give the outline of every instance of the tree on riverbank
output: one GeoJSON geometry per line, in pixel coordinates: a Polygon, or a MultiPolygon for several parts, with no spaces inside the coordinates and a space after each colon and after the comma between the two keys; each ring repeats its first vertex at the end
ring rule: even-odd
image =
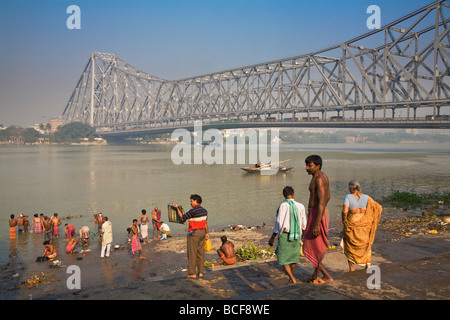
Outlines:
{"type": "Polygon", "coordinates": [[[48,125],[39,125],[40,129],[46,133],[41,133],[33,128],[23,128],[16,126],[11,126],[0,131],[0,142],[6,142],[10,144],[18,145],[35,143],[39,141],[46,143],[77,143],[86,138],[90,141],[93,141],[95,137],[95,129],[89,125],[78,122],[74,122],[61,126],[53,133],[50,132],[51,127],[48,125]]]}
{"type": "Polygon", "coordinates": [[[18,143],[16,144],[25,143],[33,143],[38,141],[42,136],[39,132],[32,128],[27,128],[25,129],[20,127],[12,126],[0,131],[0,141],[8,141],[12,143],[18,143]]]}
{"type": "Polygon", "coordinates": [[[78,122],[74,122],[58,127],[57,131],[54,133],[53,138],[54,142],[61,143],[67,143],[78,142],[83,139],[88,138],[91,142],[95,136],[95,128],[89,125],[78,122]]]}

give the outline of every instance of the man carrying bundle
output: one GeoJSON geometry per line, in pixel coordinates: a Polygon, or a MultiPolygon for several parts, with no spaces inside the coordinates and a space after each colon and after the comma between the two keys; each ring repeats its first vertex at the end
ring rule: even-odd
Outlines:
{"type": "Polygon", "coordinates": [[[204,253],[205,240],[210,238],[209,237],[207,221],[208,211],[201,206],[202,198],[196,194],[190,195],[190,202],[192,209],[187,212],[182,214],[178,205],[174,203],[173,206],[177,211],[178,216],[184,221],[189,220],[189,225],[188,229],[187,242],[188,268],[188,275],[184,278],[192,279],[196,279],[196,270],[197,268],[199,278],[203,278],[204,269],[205,251],[204,253]]]}

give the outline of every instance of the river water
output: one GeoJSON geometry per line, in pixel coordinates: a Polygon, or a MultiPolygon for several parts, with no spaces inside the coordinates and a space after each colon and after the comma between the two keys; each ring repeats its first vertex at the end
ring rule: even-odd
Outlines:
{"type": "MultiPolygon", "coordinates": [[[[162,211],[163,220],[167,220],[167,203],[176,202],[189,209],[189,196],[195,192],[203,197],[203,205],[209,212],[209,229],[220,230],[232,224],[251,226],[266,224],[273,225],[277,208],[282,199],[282,189],[289,184],[296,190],[295,199],[307,206],[309,177],[305,170],[304,159],[311,154],[320,154],[324,160],[323,170],[329,177],[332,197],[329,204],[331,220],[340,219],[340,206],[347,192],[347,185],[350,180],[357,179],[363,187],[363,192],[380,199],[396,190],[414,192],[448,192],[450,175],[450,143],[436,144],[389,144],[280,145],[280,160],[292,159],[287,164],[295,167],[294,172],[269,176],[248,175],[239,169],[243,165],[233,164],[214,165],[173,164],[171,157],[172,146],[160,145],[126,146],[53,146],[0,147],[0,203],[1,217],[0,240],[0,263],[6,263],[12,253],[35,257],[43,251],[42,236],[36,234],[18,235],[17,241],[9,241],[9,215],[24,213],[32,217],[36,212],[50,216],[57,211],[61,218],[69,215],[82,216],[61,222],[74,224],[77,231],[85,224],[95,231],[96,227],[92,219],[94,213],[103,212],[113,224],[114,242],[125,242],[127,234],[126,229],[144,208],[150,213],[156,204],[162,211]]],[[[184,235],[187,226],[169,223],[173,235],[184,235]]]]}

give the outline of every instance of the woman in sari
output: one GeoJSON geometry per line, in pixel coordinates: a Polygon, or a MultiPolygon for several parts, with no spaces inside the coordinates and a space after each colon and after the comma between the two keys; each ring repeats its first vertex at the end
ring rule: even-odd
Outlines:
{"type": "Polygon", "coordinates": [[[349,183],[349,188],[350,194],[346,195],[343,206],[342,213],[343,230],[342,232],[344,253],[348,259],[349,271],[354,271],[355,264],[368,268],[371,263],[371,248],[374,241],[378,224],[382,211],[382,207],[369,196],[362,193],[360,185],[358,181],[354,180],[349,183]]]}

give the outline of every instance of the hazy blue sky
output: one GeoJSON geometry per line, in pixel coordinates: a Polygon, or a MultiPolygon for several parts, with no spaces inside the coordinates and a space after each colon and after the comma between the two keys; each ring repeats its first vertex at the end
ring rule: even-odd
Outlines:
{"type": "Polygon", "coordinates": [[[331,46],[368,32],[366,21],[369,16],[366,12],[368,6],[374,4],[381,8],[382,26],[432,2],[423,0],[331,0],[313,1],[291,0],[123,0],[87,0],[83,1],[47,0],[32,1],[12,0],[0,0],[0,124],[26,126],[44,122],[61,114],[90,56],[91,51],[114,53],[132,65],[144,71],[166,79],[180,79],[207,73],[300,55],[331,46]],[[70,14],[66,13],[67,7],[74,4],[81,8],[81,30],[70,30],[65,26],[70,14]]]}

